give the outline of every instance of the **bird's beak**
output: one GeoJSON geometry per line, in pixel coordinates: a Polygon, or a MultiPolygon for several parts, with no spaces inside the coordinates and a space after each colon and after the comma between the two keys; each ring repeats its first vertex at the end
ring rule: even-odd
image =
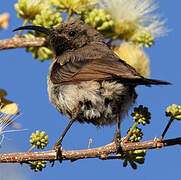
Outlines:
{"type": "Polygon", "coordinates": [[[35,26],[31,25],[33,26],[24,26],[14,29],[13,32],[15,31],[22,30],[33,30],[43,33],[47,35],[51,35],[54,31],[54,29],[48,28],[46,28],[42,26],[35,26]]]}

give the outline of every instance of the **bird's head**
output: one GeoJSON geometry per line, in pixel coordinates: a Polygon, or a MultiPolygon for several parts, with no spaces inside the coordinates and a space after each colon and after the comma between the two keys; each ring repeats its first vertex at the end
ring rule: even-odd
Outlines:
{"type": "Polygon", "coordinates": [[[16,29],[13,31],[22,30],[34,30],[45,34],[48,35],[49,39],[50,45],[56,56],[57,56],[68,50],[74,50],[82,47],[88,44],[99,42],[103,43],[105,42],[104,38],[99,32],[89,25],[85,24],[83,21],[76,19],[70,19],[69,21],[62,23],[54,29],[50,28],[46,28],[42,26],[23,26],[16,29]]]}

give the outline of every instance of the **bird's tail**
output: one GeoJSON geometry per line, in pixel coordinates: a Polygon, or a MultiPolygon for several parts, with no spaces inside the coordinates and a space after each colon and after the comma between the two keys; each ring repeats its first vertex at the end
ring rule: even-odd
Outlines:
{"type": "Polygon", "coordinates": [[[144,85],[148,86],[155,85],[172,85],[172,83],[160,80],[151,79],[145,78],[139,78],[135,79],[121,79],[121,83],[122,82],[133,85],[134,84],[135,86],[140,85],[144,85]]]}
{"type": "Polygon", "coordinates": [[[160,80],[150,79],[145,78],[143,82],[145,86],[146,85],[171,85],[172,83],[160,80]]]}

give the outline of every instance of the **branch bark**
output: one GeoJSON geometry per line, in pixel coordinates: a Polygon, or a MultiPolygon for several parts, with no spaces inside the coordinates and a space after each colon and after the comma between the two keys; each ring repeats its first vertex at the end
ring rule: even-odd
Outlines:
{"type": "MultiPolygon", "coordinates": [[[[114,142],[111,143],[101,147],[91,149],[79,150],[74,150],[68,151],[66,150],[62,150],[62,159],[65,160],[69,160],[74,161],[80,159],[95,158],[99,158],[104,160],[109,159],[113,159],[112,156],[107,156],[112,153],[116,153],[116,146],[114,142]]],[[[57,152],[54,150],[50,150],[52,151],[36,152],[30,152],[18,153],[0,154],[0,163],[24,163],[29,161],[40,160],[50,160],[48,161],[54,160],[58,160],[57,156],[57,152]]],[[[181,137],[178,138],[165,140],[161,142],[158,138],[155,138],[154,140],[142,142],[130,143],[120,143],[123,151],[137,150],[142,149],[152,149],[166,147],[166,146],[181,145],[181,137]]]]}
{"type": "Polygon", "coordinates": [[[1,40],[0,41],[0,50],[8,49],[17,48],[33,47],[47,46],[47,42],[45,38],[42,37],[36,38],[27,39],[29,38],[20,38],[16,36],[15,36],[12,38],[1,40]]]}

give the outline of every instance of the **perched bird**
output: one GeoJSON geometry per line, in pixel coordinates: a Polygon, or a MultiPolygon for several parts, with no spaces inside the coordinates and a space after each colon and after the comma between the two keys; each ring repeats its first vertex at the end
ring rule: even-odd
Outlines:
{"type": "Polygon", "coordinates": [[[64,114],[71,120],[62,135],[53,148],[55,149],[60,146],[64,136],[74,121],[78,121],[82,123],[91,123],[97,126],[102,126],[115,124],[117,121],[117,127],[114,139],[117,146],[117,151],[120,151],[120,123],[124,116],[135,102],[137,95],[134,88],[139,85],[144,85],[148,86],[153,85],[166,85],[171,84],[164,81],[149,79],[145,78],[135,71],[136,70],[118,57],[109,47],[105,42],[104,37],[99,32],[89,25],[85,24],[83,21],[76,19],[70,19],[69,21],[62,23],[54,29],[37,26],[24,26],[16,29],[13,31],[28,29],[38,31],[48,35],[49,43],[50,46],[54,52],[55,59],[52,62],[48,75],[48,89],[49,99],[59,112],[64,114]]]}

